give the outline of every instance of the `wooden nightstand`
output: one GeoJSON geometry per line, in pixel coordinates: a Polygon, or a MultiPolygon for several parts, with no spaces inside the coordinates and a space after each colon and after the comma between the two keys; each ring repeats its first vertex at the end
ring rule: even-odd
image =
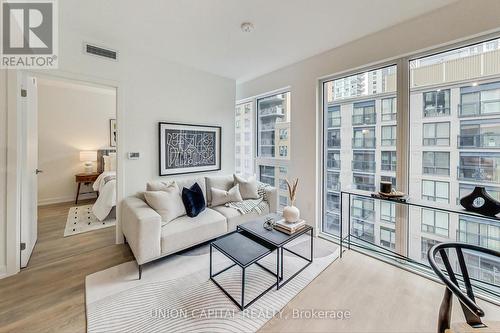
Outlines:
{"type": "MultiPolygon", "coordinates": [[[[98,177],[101,174],[97,172],[93,172],[95,173],[80,173],[75,175],[75,180],[78,184],[76,196],[75,203],[77,205],[80,192],[80,188],[82,183],[86,184],[90,184],[94,182],[98,177]]],[[[85,192],[87,193],[82,193],[84,194],[91,193],[93,192],[85,192]]],[[[98,192],[95,192],[97,195],[98,197],[98,192]]]]}

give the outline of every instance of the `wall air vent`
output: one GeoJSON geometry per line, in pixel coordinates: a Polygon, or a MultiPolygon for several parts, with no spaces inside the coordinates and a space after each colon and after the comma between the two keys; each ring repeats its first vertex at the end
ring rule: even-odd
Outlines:
{"type": "Polygon", "coordinates": [[[94,44],[86,43],[84,43],[84,53],[94,56],[96,56],[117,61],[118,59],[118,53],[117,51],[101,47],[94,44]]]}

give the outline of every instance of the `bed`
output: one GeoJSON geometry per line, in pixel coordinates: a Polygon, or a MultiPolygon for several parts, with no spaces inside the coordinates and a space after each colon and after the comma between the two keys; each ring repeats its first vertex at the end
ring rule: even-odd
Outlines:
{"type": "Polygon", "coordinates": [[[99,193],[98,197],[92,208],[92,212],[100,221],[104,221],[109,216],[115,213],[116,201],[116,149],[105,149],[103,150],[98,150],[98,154],[97,169],[100,174],[93,185],[93,190],[99,193]]]}

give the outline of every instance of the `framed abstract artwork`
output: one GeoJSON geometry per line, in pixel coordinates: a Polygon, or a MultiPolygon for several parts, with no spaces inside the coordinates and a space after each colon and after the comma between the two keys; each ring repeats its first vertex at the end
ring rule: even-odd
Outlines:
{"type": "Polygon", "coordinates": [[[117,124],[116,119],[110,119],[110,146],[112,147],[116,147],[117,137],[117,124]]]}
{"type": "Polygon", "coordinates": [[[159,122],[159,162],[160,176],[201,172],[216,171],[221,169],[221,127],[217,126],[171,123],[159,122]]]}

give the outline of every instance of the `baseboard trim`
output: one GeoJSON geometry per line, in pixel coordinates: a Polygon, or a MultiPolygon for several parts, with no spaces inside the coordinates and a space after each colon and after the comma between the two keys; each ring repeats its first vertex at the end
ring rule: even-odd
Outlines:
{"type": "Polygon", "coordinates": [[[6,278],[8,276],[7,273],[7,269],[5,265],[1,266],[0,267],[0,279],[6,278]]]}
{"type": "MultiPolygon", "coordinates": [[[[65,196],[63,197],[59,197],[43,199],[39,199],[38,202],[38,206],[42,206],[61,203],[71,202],[75,200],[75,196],[65,196]]],[[[96,196],[93,192],[89,194],[82,194],[79,196],[79,200],[94,199],[96,198],[96,196]]]]}

